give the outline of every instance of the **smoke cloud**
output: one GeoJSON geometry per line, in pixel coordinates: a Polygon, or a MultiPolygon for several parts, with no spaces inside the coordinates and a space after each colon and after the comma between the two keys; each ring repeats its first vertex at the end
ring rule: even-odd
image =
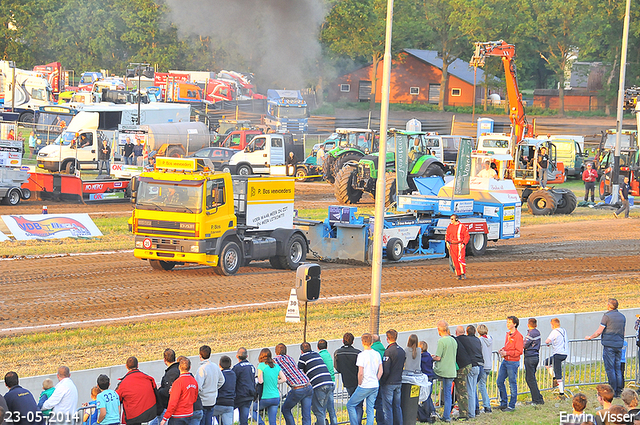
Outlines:
{"type": "Polygon", "coordinates": [[[214,43],[220,42],[227,55],[223,60],[218,60],[219,66],[242,72],[253,72],[263,91],[267,88],[283,88],[294,89],[304,87],[306,82],[313,80],[315,67],[320,56],[320,45],[318,39],[318,33],[325,14],[322,0],[166,0],[171,9],[174,21],[183,33],[211,36],[214,43]]]}

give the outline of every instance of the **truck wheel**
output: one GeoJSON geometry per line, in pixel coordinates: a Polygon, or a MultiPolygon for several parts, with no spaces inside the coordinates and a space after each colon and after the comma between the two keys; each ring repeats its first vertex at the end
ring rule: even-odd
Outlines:
{"type": "Polygon", "coordinates": [[[307,245],[305,240],[300,234],[294,234],[289,239],[285,247],[285,251],[286,255],[282,256],[279,256],[281,269],[296,270],[300,263],[306,261],[307,245]]]}
{"type": "Polygon", "coordinates": [[[307,171],[303,168],[301,167],[296,170],[295,178],[296,176],[296,181],[303,182],[307,180],[307,171]]]}
{"type": "Polygon", "coordinates": [[[183,147],[177,146],[171,146],[167,149],[166,154],[166,156],[169,157],[179,158],[185,156],[185,152],[183,147]]]}
{"type": "Polygon", "coordinates": [[[17,188],[13,188],[8,191],[8,192],[3,200],[6,205],[9,205],[14,206],[18,204],[19,204],[21,198],[20,196],[20,192],[17,188]]]}
{"type": "Polygon", "coordinates": [[[76,170],[76,164],[74,160],[73,160],[66,162],[66,163],[64,167],[65,173],[71,175],[75,174],[76,170]]]}
{"type": "Polygon", "coordinates": [[[336,199],[341,203],[346,204],[356,204],[361,199],[363,192],[353,187],[353,183],[357,175],[357,169],[354,167],[346,165],[337,173],[334,186],[334,191],[336,199]]]}
{"type": "Polygon", "coordinates": [[[388,242],[386,248],[386,255],[389,260],[394,261],[399,261],[402,257],[404,252],[404,248],[402,242],[399,238],[391,238],[388,242]]]}
{"type": "Polygon", "coordinates": [[[527,202],[529,209],[533,215],[551,215],[555,212],[556,208],[556,202],[555,198],[551,192],[543,189],[539,189],[528,196],[527,202]]]}
{"type": "Polygon", "coordinates": [[[385,207],[389,207],[393,204],[397,202],[396,179],[396,173],[386,173],[385,182],[385,207]]]}
{"type": "Polygon", "coordinates": [[[226,243],[221,252],[218,259],[218,265],[215,269],[217,274],[228,276],[236,273],[242,263],[242,256],[241,251],[237,243],[230,241],[226,243]]]}
{"type": "Polygon", "coordinates": [[[29,123],[29,124],[34,122],[34,113],[32,112],[23,112],[19,117],[19,122],[24,123],[29,123]]]}
{"type": "Polygon", "coordinates": [[[222,169],[222,172],[226,173],[230,173],[230,168],[228,166],[224,166],[222,169]]]}
{"type": "Polygon", "coordinates": [[[282,266],[280,261],[280,257],[276,256],[269,258],[269,262],[273,269],[282,269],[282,266]]]}
{"type": "Polygon", "coordinates": [[[483,233],[470,234],[470,240],[466,247],[466,254],[474,256],[479,256],[483,255],[486,250],[488,241],[487,235],[483,233]]]}
{"type": "Polygon", "coordinates": [[[22,191],[22,199],[27,200],[31,198],[31,194],[32,196],[31,190],[23,188],[22,191]]]}
{"type": "Polygon", "coordinates": [[[555,190],[556,193],[560,192],[562,195],[561,199],[557,203],[557,207],[555,213],[558,214],[571,214],[575,209],[577,205],[577,198],[575,194],[570,190],[555,190]]]}
{"type": "Polygon", "coordinates": [[[242,165],[238,167],[237,171],[237,175],[246,176],[252,175],[253,173],[251,167],[248,165],[242,165]]]}
{"type": "Polygon", "coordinates": [[[151,267],[155,270],[168,271],[172,270],[175,266],[176,265],[174,262],[170,262],[158,260],[149,260],[149,263],[151,267]]]}

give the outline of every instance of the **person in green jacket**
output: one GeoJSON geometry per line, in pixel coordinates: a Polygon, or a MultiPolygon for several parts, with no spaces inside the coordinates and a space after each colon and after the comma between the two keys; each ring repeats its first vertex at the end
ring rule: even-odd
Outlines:
{"type": "MultiPolygon", "coordinates": [[[[327,367],[331,376],[332,381],[335,383],[335,373],[333,360],[332,355],[328,352],[327,347],[327,341],[323,339],[319,339],[317,345],[318,349],[318,353],[327,367]]],[[[330,425],[337,425],[338,422],[335,410],[333,393],[331,393],[329,401],[327,405],[327,413],[329,416],[330,425]]]]}
{"type": "MultiPolygon", "coordinates": [[[[44,403],[53,393],[55,389],[54,383],[51,379],[47,378],[43,381],[42,387],[43,385],[43,390],[40,395],[38,406],[41,410],[44,403]]],[[[52,409],[42,410],[43,417],[48,417],[52,409]]]]}

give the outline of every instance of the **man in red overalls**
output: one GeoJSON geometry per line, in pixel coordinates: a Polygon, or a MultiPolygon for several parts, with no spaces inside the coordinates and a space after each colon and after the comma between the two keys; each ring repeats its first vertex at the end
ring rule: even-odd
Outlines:
{"type": "Polygon", "coordinates": [[[451,222],[447,228],[445,241],[449,250],[449,254],[452,260],[458,280],[465,279],[466,267],[465,256],[466,246],[469,242],[470,238],[466,225],[460,223],[456,214],[450,216],[451,222]]]}

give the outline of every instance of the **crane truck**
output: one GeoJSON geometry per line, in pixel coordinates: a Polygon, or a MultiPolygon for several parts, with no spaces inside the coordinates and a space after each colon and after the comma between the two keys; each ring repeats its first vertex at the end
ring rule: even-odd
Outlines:
{"type": "MultiPolygon", "coordinates": [[[[533,125],[527,122],[522,95],[518,87],[515,61],[515,46],[500,40],[488,42],[476,42],[474,54],[470,62],[473,66],[484,66],[486,56],[498,56],[502,58],[504,68],[509,105],[510,110],[509,115],[512,125],[511,136],[509,142],[509,153],[511,160],[506,163],[506,168],[505,178],[511,179],[518,190],[523,201],[527,202],[530,211],[535,215],[545,215],[558,213],[569,214],[573,212],[577,204],[577,200],[575,195],[571,190],[551,188],[546,189],[541,187],[539,182],[540,170],[538,163],[538,156],[542,147],[546,147],[549,157],[547,184],[559,184],[565,182],[564,163],[557,161],[557,149],[551,140],[543,140],[534,138],[533,125]]],[[[494,152],[484,151],[486,155],[494,152]]]]}
{"type": "Polygon", "coordinates": [[[169,271],[179,264],[200,264],[214,267],[217,274],[234,275],[242,265],[246,265],[255,260],[268,260],[273,268],[295,270],[301,262],[305,261],[308,250],[308,242],[302,230],[293,228],[294,181],[290,179],[278,179],[241,176],[233,177],[228,173],[214,172],[210,160],[201,158],[158,158],[155,171],[141,173],[137,187],[133,194],[135,205],[130,222],[135,238],[134,256],[148,261],[153,269],[169,271]]]}

